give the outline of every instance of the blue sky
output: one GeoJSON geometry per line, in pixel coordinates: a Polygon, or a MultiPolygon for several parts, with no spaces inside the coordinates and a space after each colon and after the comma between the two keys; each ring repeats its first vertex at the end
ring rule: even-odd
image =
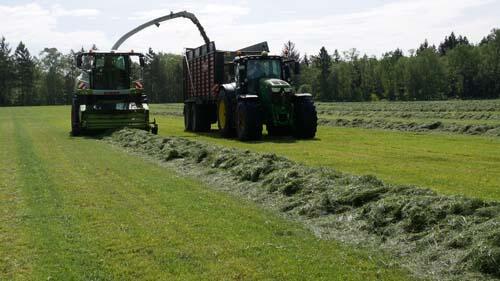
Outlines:
{"type": "MultiPolygon", "coordinates": [[[[380,55],[384,52],[398,48],[408,51],[417,47],[426,37],[432,44],[437,44],[452,31],[469,37],[473,42],[477,42],[493,28],[500,27],[498,12],[500,8],[500,0],[403,0],[325,1],[321,0],[291,1],[236,0],[232,1],[163,1],[159,0],[149,1],[22,1],[0,0],[0,32],[13,46],[22,40],[35,55],[45,47],[56,47],[62,51],[89,47],[94,43],[101,49],[109,49],[120,36],[143,22],[174,11],[188,10],[196,14],[205,28],[210,39],[214,41],[219,49],[232,50],[263,41],[268,41],[273,52],[278,53],[286,40],[293,40],[302,54],[317,54],[321,46],[325,46],[331,53],[334,49],[345,50],[353,48],[370,55],[380,55]]],[[[196,47],[203,43],[195,27],[185,18],[162,24],[160,28],[152,27],[131,38],[121,48],[128,50],[145,51],[148,47],[167,52],[182,53],[184,47],[196,47]]]]}

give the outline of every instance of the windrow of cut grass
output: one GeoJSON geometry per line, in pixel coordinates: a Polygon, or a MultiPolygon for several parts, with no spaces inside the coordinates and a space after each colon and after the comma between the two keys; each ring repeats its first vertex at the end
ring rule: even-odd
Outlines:
{"type": "Polygon", "coordinates": [[[307,167],[274,154],[263,154],[242,150],[225,148],[217,145],[175,137],[165,137],[155,136],[142,131],[125,129],[114,133],[105,140],[137,154],[153,159],[189,175],[202,178],[216,188],[251,199],[295,219],[301,220],[321,237],[332,238],[359,245],[371,245],[394,255],[417,276],[441,280],[492,280],[500,278],[500,203],[457,196],[443,196],[429,190],[416,187],[387,184],[372,176],[354,176],[326,168],[307,167]]]}

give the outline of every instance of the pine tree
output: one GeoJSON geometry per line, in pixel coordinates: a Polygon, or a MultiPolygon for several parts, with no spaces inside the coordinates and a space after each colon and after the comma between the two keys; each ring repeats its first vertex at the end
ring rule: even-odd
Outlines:
{"type": "Polygon", "coordinates": [[[5,37],[2,37],[0,41],[0,105],[8,105],[10,102],[10,94],[12,86],[12,81],[14,76],[13,69],[13,65],[11,55],[11,49],[6,41],[5,37]]]}
{"type": "Polygon", "coordinates": [[[332,63],[331,58],[327,51],[325,47],[321,47],[317,63],[320,70],[319,80],[320,86],[320,100],[325,101],[331,100],[331,91],[330,87],[329,78],[331,71],[331,67],[332,63]]]}
{"type": "Polygon", "coordinates": [[[60,104],[65,101],[64,90],[64,63],[62,59],[62,54],[55,48],[46,48],[40,53],[41,59],[41,66],[45,72],[44,83],[46,93],[45,100],[46,104],[60,104]]]}
{"type": "Polygon", "coordinates": [[[427,39],[425,39],[424,43],[421,44],[417,50],[416,53],[418,55],[424,51],[426,50],[430,50],[434,52],[437,52],[435,45],[430,46],[427,39]]]}
{"type": "Polygon", "coordinates": [[[34,75],[35,69],[35,65],[34,60],[29,51],[23,43],[24,42],[20,42],[14,53],[14,57],[16,73],[16,86],[19,90],[19,96],[17,99],[17,104],[24,105],[29,105],[33,104],[35,78],[34,75]]]}
{"type": "Polygon", "coordinates": [[[308,53],[305,53],[303,58],[301,62],[305,67],[309,67],[311,63],[309,58],[307,54],[308,53]]]}
{"type": "Polygon", "coordinates": [[[440,55],[443,56],[449,51],[460,45],[468,45],[470,44],[467,38],[468,37],[462,37],[461,35],[457,38],[454,33],[453,31],[448,38],[448,36],[446,36],[444,42],[442,42],[439,46],[438,50],[440,55]]]}

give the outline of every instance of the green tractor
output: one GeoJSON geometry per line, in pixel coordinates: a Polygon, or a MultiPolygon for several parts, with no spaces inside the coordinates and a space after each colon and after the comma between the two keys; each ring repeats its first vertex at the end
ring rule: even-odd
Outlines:
{"type": "Polygon", "coordinates": [[[315,137],[317,126],[317,112],[311,94],[298,94],[289,83],[292,69],[297,75],[300,71],[298,62],[288,61],[280,56],[269,56],[266,51],[258,55],[237,56],[233,61],[234,71],[234,78],[232,83],[222,85],[218,95],[217,110],[217,117],[219,130],[225,136],[229,136],[236,132],[237,137],[241,140],[256,140],[261,138],[264,124],[270,136],[281,135],[291,135],[303,139],[310,139],[315,137]]]}
{"type": "Polygon", "coordinates": [[[144,62],[144,57],[141,53],[127,52],[97,52],[91,51],[86,53],[80,53],[76,55],[76,65],[82,71],[76,80],[75,93],[72,100],[71,121],[71,135],[76,136],[89,131],[124,128],[124,127],[148,130],[155,134],[159,131],[155,121],[150,122],[148,101],[144,91],[142,81],[144,62]]]}

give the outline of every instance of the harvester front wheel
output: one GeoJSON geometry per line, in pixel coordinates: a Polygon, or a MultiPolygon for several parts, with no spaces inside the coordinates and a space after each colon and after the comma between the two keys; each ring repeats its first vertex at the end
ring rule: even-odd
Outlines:
{"type": "Polygon", "coordinates": [[[295,137],[303,139],[310,139],[314,138],[317,130],[317,114],[315,106],[311,99],[303,99],[297,100],[294,104],[294,114],[295,118],[294,123],[294,133],[295,137]]]}
{"type": "Polygon", "coordinates": [[[192,104],[190,103],[185,103],[184,106],[183,113],[184,117],[184,121],[185,131],[191,131],[192,129],[192,112],[191,114],[192,108],[192,104]]]}
{"type": "Polygon", "coordinates": [[[252,101],[239,101],[237,107],[237,135],[239,140],[245,141],[258,140],[262,138],[262,123],[260,119],[260,116],[257,103],[252,101]]]}
{"type": "Polygon", "coordinates": [[[224,137],[231,137],[233,134],[233,129],[232,127],[233,119],[229,98],[222,94],[224,92],[221,92],[220,97],[217,104],[217,119],[218,127],[220,134],[224,137]]]}
{"type": "Polygon", "coordinates": [[[80,106],[76,97],[74,97],[72,101],[71,114],[71,134],[72,136],[76,136],[80,135],[81,131],[80,124],[79,112],[80,106]]]}

